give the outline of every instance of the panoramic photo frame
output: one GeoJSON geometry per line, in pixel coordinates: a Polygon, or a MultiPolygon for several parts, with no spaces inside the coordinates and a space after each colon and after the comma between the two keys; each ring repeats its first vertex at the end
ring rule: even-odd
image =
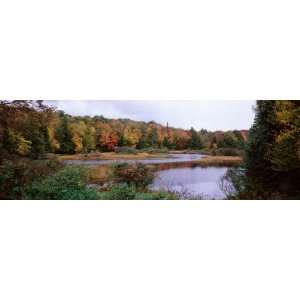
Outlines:
{"type": "Polygon", "coordinates": [[[182,200],[271,199],[299,199],[300,157],[300,101],[267,100],[255,101],[79,101],[35,101],[0,101],[1,130],[0,141],[1,160],[0,165],[1,176],[0,199],[40,199],[157,200],[177,199],[182,200]]]}

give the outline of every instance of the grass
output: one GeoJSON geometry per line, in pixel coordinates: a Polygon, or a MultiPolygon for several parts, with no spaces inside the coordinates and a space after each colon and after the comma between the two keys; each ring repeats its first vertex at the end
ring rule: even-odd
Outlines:
{"type": "MultiPolygon", "coordinates": [[[[169,163],[152,166],[159,170],[174,168],[202,166],[203,167],[236,167],[241,165],[243,161],[242,158],[234,156],[206,156],[201,159],[202,160],[190,162],[174,163],[169,163]]],[[[110,165],[97,165],[89,167],[89,178],[90,176],[89,183],[103,183],[107,181],[111,167],[110,165]]]]}
{"type": "Polygon", "coordinates": [[[153,153],[141,152],[134,154],[121,153],[109,152],[94,152],[96,153],[84,154],[60,155],[58,155],[58,159],[61,160],[140,160],[147,159],[166,158],[171,156],[171,155],[167,153],[153,153]]]}
{"type": "Polygon", "coordinates": [[[240,166],[242,164],[243,160],[241,157],[235,156],[206,156],[201,159],[202,160],[197,161],[197,165],[205,167],[213,166],[232,167],[240,166]]]}
{"type": "Polygon", "coordinates": [[[111,166],[107,165],[96,165],[98,166],[93,166],[88,168],[89,170],[89,182],[92,183],[104,183],[108,178],[111,166]]]}

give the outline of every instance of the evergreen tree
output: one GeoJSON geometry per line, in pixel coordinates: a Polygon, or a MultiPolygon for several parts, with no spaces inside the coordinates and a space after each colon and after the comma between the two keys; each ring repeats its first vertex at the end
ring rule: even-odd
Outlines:
{"type": "Polygon", "coordinates": [[[172,146],[170,141],[168,137],[165,136],[162,143],[163,147],[170,149],[171,147],[172,146]]]}
{"type": "Polygon", "coordinates": [[[198,134],[193,127],[190,130],[190,136],[191,136],[189,141],[188,146],[190,149],[199,150],[203,147],[202,142],[199,135],[198,134]]]}
{"type": "Polygon", "coordinates": [[[237,198],[243,198],[270,199],[274,198],[293,199],[300,197],[300,187],[299,183],[300,173],[300,102],[294,101],[257,101],[256,114],[254,123],[249,133],[249,138],[245,148],[245,162],[244,171],[239,170],[239,176],[235,176],[235,186],[238,191],[237,198]]]}
{"type": "Polygon", "coordinates": [[[141,129],[141,136],[137,144],[136,148],[139,149],[143,149],[147,147],[148,147],[147,138],[147,132],[145,127],[143,126],[141,129]]]}
{"type": "Polygon", "coordinates": [[[240,131],[236,130],[234,132],[233,130],[234,137],[235,135],[236,144],[235,144],[238,149],[244,149],[245,145],[245,141],[240,131]]]}
{"type": "Polygon", "coordinates": [[[61,117],[61,119],[59,127],[57,129],[56,134],[58,142],[59,142],[60,146],[59,152],[63,154],[73,154],[75,150],[75,146],[72,140],[72,135],[69,128],[69,123],[68,118],[64,113],[61,117]]]}
{"type": "Polygon", "coordinates": [[[158,134],[157,129],[156,127],[152,127],[148,135],[148,144],[152,147],[157,147],[158,145],[158,134]]]}

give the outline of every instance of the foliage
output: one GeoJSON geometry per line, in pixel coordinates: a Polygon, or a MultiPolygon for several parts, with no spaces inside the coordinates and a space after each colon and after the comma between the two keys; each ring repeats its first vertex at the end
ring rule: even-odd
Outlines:
{"type": "Polygon", "coordinates": [[[41,160],[35,161],[27,159],[18,159],[14,160],[4,160],[0,166],[0,199],[20,199],[24,198],[24,193],[26,186],[32,183],[37,178],[41,179],[61,169],[63,165],[57,161],[45,161],[41,160]]]}
{"type": "Polygon", "coordinates": [[[158,131],[156,127],[152,127],[154,128],[151,128],[148,134],[148,143],[146,143],[152,147],[154,147],[158,145],[158,131]]]}
{"type": "MultiPolygon", "coordinates": [[[[179,150],[193,149],[198,150],[203,148],[210,149],[229,147],[243,149],[247,135],[247,131],[219,132],[210,132],[203,129],[197,131],[193,128],[186,130],[171,127],[158,124],[154,122],[137,122],[126,119],[107,119],[102,116],[88,117],[71,116],[46,105],[41,101],[0,101],[0,155],[7,158],[10,154],[35,158],[42,158],[46,152],[59,153],[63,154],[86,153],[93,151],[113,151],[118,147],[128,147],[141,150],[149,148],[157,149],[161,148],[179,150]]],[[[290,115],[281,115],[283,122],[287,122],[290,115]]],[[[273,159],[276,160],[276,154],[273,159]]]]}
{"type": "Polygon", "coordinates": [[[167,153],[168,151],[168,149],[163,147],[162,148],[158,148],[148,147],[144,149],[141,151],[146,152],[151,154],[152,153],[167,153]]]}
{"type": "Polygon", "coordinates": [[[243,154],[244,153],[240,150],[236,148],[218,148],[212,151],[213,156],[214,155],[219,156],[242,156],[243,154]]]}
{"type": "Polygon", "coordinates": [[[173,193],[171,193],[163,191],[158,191],[158,192],[143,190],[142,191],[137,189],[134,185],[125,183],[118,183],[120,184],[113,185],[109,191],[100,193],[100,195],[101,199],[114,200],[172,200],[177,199],[177,196],[173,193]]]}
{"type": "Polygon", "coordinates": [[[33,158],[40,158],[45,152],[50,151],[50,141],[48,129],[49,121],[55,114],[54,110],[42,104],[42,101],[0,101],[0,153],[2,157],[8,157],[12,155],[29,156],[33,158]]]}
{"type": "Polygon", "coordinates": [[[139,163],[132,164],[124,163],[118,163],[112,166],[112,171],[111,178],[112,182],[117,184],[120,183],[127,183],[127,184],[135,186],[137,188],[145,188],[150,184],[153,182],[154,176],[154,170],[149,167],[143,164],[139,163]]]}
{"type": "Polygon", "coordinates": [[[58,127],[56,130],[56,136],[60,146],[59,149],[59,153],[66,154],[71,154],[75,153],[76,145],[74,145],[74,137],[72,137],[72,133],[70,129],[69,122],[69,118],[63,113],[61,114],[60,115],[60,122],[58,127]]]}
{"type": "Polygon", "coordinates": [[[30,153],[32,141],[27,140],[20,134],[9,128],[7,128],[4,132],[4,140],[3,142],[8,152],[17,154],[21,156],[25,156],[30,153]]]}
{"type": "Polygon", "coordinates": [[[138,152],[139,151],[135,149],[135,148],[123,146],[124,147],[116,147],[114,151],[117,153],[132,154],[137,154],[138,152]]]}
{"type": "Polygon", "coordinates": [[[131,200],[135,199],[136,192],[136,188],[132,185],[130,185],[126,183],[121,183],[116,185],[115,185],[111,188],[110,192],[105,195],[107,198],[105,199],[116,200],[131,200]]]}
{"type": "Polygon", "coordinates": [[[287,199],[298,199],[300,196],[300,187],[299,183],[300,173],[300,101],[278,101],[257,101],[255,121],[250,131],[248,141],[245,147],[245,166],[243,170],[239,170],[237,174],[228,174],[228,179],[236,190],[235,198],[256,199],[276,199],[280,198],[287,199]]]}
{"type": "Polygon", "coordinates": [[[86,169],[79,167],[69,166],[55,174],[48,177],[40,181],[36,181],[31,184],[26,190],[26,199],[39,199],[68,200],[77,199],[84,200],[91,199],[91,200],[100,198],[99,193],[95,189],[87,187],[87,183],[88,177],[86,169]]]}
{"type": "Polygon", "coordinates": [[[188,144],[188,146],[190,149],[199,150],[204,147],[203,146],[201,139],[199,135],[194,129],[193,126],[190,130],[190,140],[188,144]]]}

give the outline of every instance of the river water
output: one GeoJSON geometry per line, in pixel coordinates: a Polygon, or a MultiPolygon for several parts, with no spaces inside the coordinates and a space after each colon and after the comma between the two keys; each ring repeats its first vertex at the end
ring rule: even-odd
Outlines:
{"type": "Polygon", "coordinates": [[[121,159],[117,160],[66,160],[65,163],[69,164],[90,165],[108,165],[110,164],[122,162],[133,163],[137,162],[145,164],[158,164],[173,163],[177,163],[190,162],[199,160],[204,156],[201,154],[173,154],[169,157],[165,158],[156,158],[146,159],[132,160],[128,159],[128,160],[121,159]]]}
{"type": "Polygon", "coordinates": [[[154,190],[168,190],[178,192],[182,194],[186,194],[185,197],[201,195],[203,199],[224,199],[225,195],[220,186],[220,180],[225,173],[227,172],[228,168],[224,167],[207,167],[193,166],[195,167],[170,168],[172,169],[162,170],[157,172],[155,179],[151,187],[154,190]]]}
{"type": "Polygon", "coordinates": [[[65,162],[68,164],[85,165],[89,166],[102,165],[107,165],[119,162],[125,162],[132,163],[139,162],[144,164],[155,165],[157,170],[155,179],[153,183],[150,187],[153,190],[160,190],[162,189],[192,195],[201,195],[205,199],[224,199],[225,196],[219,185],[221,179],[228,169],[225,167],[203,167],[196,164],[204,156],[200,154],[173,154],[172,157],[155,159],[133,160],[69,160],[65,162]]]}

